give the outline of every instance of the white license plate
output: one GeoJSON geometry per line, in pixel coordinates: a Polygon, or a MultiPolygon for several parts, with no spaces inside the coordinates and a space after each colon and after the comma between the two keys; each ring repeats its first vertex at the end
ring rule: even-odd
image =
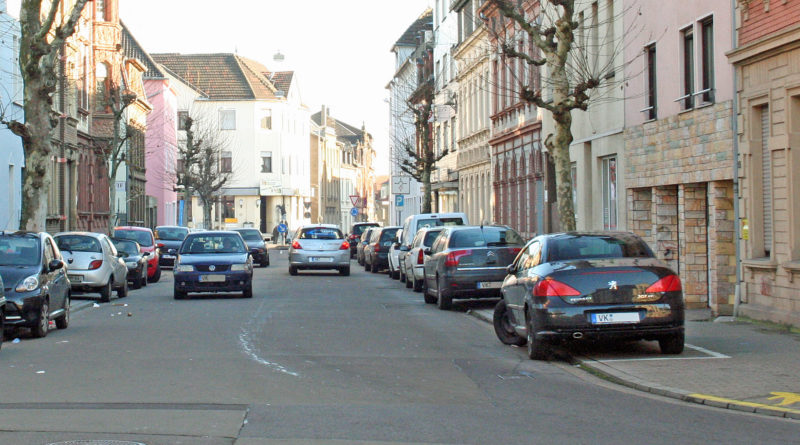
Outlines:
{"type": "Polygon", "coordinates": [[[71,281],[69,282],[78,283],[82,282],[82,276],[78,275],[68,275],[68,279],[71,281]]]}
{"type": "Polygon", "coordinates": [[[626,312],[624,313],[595,313],[591,314],[591,320],[593,324],[606,324],[629,323],[636,323],[640,322],[640,314],[637,312],[626,312]]]}
{"type": "Polygon", "coordinates": [[[498,281],[494,282],[478,282],[476,286],[479,289],[497,289],[502,287],[503,282],[501,281],[498,281]]]}
{"type": "Polygon", "coordinates": [[[333,262],[333,258],[329,257],[310,257],[310,262],[333,262]]]}
{"type": "Polygon", "coordinates": [[[167,259],[174,259],[175,257],[174,255],[164,254],[163,253],[162,258],[167,259]]]}
{"type": "Polygon", "coordinates": [[[200,275],[198,279],[201,282],[225,282],[227,276],[223,275],[200,275]]]}

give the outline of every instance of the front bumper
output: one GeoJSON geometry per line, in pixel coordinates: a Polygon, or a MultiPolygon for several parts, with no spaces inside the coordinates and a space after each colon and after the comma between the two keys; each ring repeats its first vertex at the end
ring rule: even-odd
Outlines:
{"type": "Polygon", "coordinates": [[[176,254],[172,253],[166,253],[161,255],[160,254],[158,262],[160,267],[174,267],[175,260],[176,258],[176,254]]]}
{"type": "Polygon", "coordinates": [[[127,280],[130,281],[134,281],[134,282],[139,279],[141,275],[142,267],[138,265],[134,267],[130,266],[127,266],[127,280]]]}
{"type": "Polygon", "coordinates": [[[4,307],[5,313],[5,328],[28,327],[35,326],[42,304],[41,288],[31,292],[19,293],[12,290],[6,297],[6,302],[4,307]]]}
{"type": "Polygon", "coordinates": [[[243,291],[251,286],[252,278],[252,272],[244,271],[237,271],[235,272],[228,271],[220,273],[200,272],[178,272],[174,274],[174,286],[176,290],[183,292],[200,292],[204,293],[223,292],[239,292],[243,291]],[[200,281],[200,277],[209,275],[224,276],[225,281],[200,281]]]}

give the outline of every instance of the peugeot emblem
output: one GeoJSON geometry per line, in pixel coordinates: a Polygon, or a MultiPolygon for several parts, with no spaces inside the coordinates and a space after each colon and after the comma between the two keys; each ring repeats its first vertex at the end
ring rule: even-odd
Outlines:
{"type": "Polygon", "coordinates": [[[214,265],[210,265],[209,267],[209,271],[215,271],[215,267],[214,265]]]}
{"type": "Polygon", "coordinates": [[[617,281],[609,281],[608,283],[610,291],[611,290],[618,290],[618,285],[617,281]]]}

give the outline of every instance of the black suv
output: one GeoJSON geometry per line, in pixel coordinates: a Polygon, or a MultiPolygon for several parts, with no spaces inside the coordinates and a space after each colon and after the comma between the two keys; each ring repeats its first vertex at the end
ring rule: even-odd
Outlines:
{"type": "Polygon", "coordinates": [[[350,245],[350,257],[352,258],[356,256],[358,243],[364,231],[365,230],[370,227],[378,227],[381,225],[376,222],[361,222],[359,223],[354,223],[348,236],[347,239],[350,245]]]}

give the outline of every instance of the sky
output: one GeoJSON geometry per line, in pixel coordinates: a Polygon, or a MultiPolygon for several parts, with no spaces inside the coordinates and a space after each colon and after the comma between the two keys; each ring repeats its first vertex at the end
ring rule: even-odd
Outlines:
{"type": "Polygon", "coordinates": [[[329,107],[334,118],[359,128],[365,122],[367,131],[373,135],[378,158],[376,170],[385,175],[389,170],[389,117],[387,85],[394,74],[393,44],[430,4],[429,0],[228,0],[120,0],[120,17],[147,52],[154,53],[168,52],[189,53],[235,53],[259,61],[272,71],[293,70],[298,74],[301,97],[313,115],[323,104],[329,107]],[[286,58],[280,65],[273,61],[273,55],[279,51],[286,58]]]}

